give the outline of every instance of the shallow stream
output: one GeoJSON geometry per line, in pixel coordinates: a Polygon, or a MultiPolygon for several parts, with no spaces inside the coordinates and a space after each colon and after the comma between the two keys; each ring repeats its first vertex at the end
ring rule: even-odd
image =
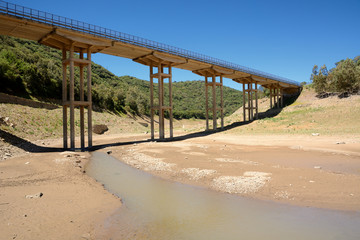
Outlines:
{"type": "Polygon", "coordinates": [[[124,205],[107,219],[96,239],[170,239],[174,240],[185,239],[265,239],[269,240],[290,239],[327,239],[360,239],[360,212],[345,212],[292,206],[245,198],[228,194],[220,193],[206,189],[164,180],[142,171],[135,169],[104,153],[94,152],[86,170],[87,174],[103,184],[107,190],[123,199],[124,205]]]}

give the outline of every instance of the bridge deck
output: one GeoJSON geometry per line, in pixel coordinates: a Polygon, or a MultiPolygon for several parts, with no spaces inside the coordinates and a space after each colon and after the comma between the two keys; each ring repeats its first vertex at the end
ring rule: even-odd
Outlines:
{"type": "Polygon", "coordinates": [[[221,73],[223,77],[228,78],[240,83],[249,77],[253,81],[265,87],[271,86],[271,84],[278,84],[281,88],[288,89],[297,89],[300,87],[298,83],[285,78],[259,71],[197,53],[163,44],[142,38],[119,32],[67,18],[40,11],[1,1],[0,4],[0,34],[12,36],[34,40],[49,46],[61,49],[71,41],[76,42],[79,48],[86,48],[91,44],[93,53],[100,52],[106,54],[137,60],[137,62],[143,63],[140,58],[149,54],[156,54],[161,55],[163,59],[167,58],[172,61],[174,67],[182,69],[189,70],[201,75],[202,69],[207,69],[211,68],[221,73]]]}

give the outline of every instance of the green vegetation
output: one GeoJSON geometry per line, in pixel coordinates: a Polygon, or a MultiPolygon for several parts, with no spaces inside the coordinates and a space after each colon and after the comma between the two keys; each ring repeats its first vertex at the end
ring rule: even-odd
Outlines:
{"type": "MultiPolygon", "coordinates": [[[[60,103],[62,96],[62,74],[61,51],[41,45],[33,41],[4,36],[0,36],[0,91],[6,93],[31,99],[45,100],[60,103]]],[[[95,108],[108,110],[117,114],[126,113],[145,115],[149,115],[150,111],[149,94],[149,82],[129,76],[123,76],[119,77],[99,65],[94,63],[92,66],[92,95],[95,108]]],[[[173,104],[174,108],[173,113],[175,118],[205,118],[205,90],[204,83],[200,81],[187,81],[185,82],[178,82],[173,84],[173,104]]],[[[224,87],[224,112],[227,116],[232,113],[242,105],[242,93],[229,87],[224,87]]],[[[79,84],[76,80],[75,85],[75,98],[79,100],[79,84]]],[[[168,92],[167,85],[165,85],[165,105],[168,98],[168,92]]],[[[75,80],[79,75],[79,69],[75,68],[75,80]]],[[[155,95],[157,95],[157,86],[155,85],[155,95]]],[[[219,88],[216,96],[220,96],[219,88]]],[[[155,105],[159,101],[154,98],[155,105]]],[[[221,106],[218,100],[216,105],[221,106]]],[[[87,95],[85,86],[85,97],[87,95]]],[[[86,70],[84,74],[86,78],[86,70]]]]}
{"type": "Polygon", "coordinates": [[[328,71],[326,65],[323,65],[319,70],[317,65],[314,66],[312,71],[311,78],[314,88],[317,93],[328,92],[343,92],[356,93],[360,91],[360,56],[355,57],[357,58],[351,59],[346,59],[336,63],[336,67],[328,71]]]}

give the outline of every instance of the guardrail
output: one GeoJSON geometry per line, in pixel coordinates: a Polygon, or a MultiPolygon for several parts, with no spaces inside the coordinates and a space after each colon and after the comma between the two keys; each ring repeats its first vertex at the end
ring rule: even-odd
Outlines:
{"type": "Polygon", "coordinates": [[[229,62],[191,51],[150,40],[140,37],[105,28],[80,21],[64,17],[38,10],[3,1],[0,1],[0,14],[8,15],[54,26],[81,32],[90,34],[96,36],[106,38],[113,40],[147,48],[158,51],[168,53],[186,58],[211,64],[230,69],[239,71],[258,76],[294,85],[300,86],[298,83],[289,79],[278,76],[229,62]]]}

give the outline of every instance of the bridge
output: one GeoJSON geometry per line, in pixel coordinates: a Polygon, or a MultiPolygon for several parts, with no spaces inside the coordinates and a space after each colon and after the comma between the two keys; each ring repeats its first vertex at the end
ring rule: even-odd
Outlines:
{"type": "Polygon", "coordinates": [[[150,90],[150,97],[151,139],[155,139],[155,130],[154,121],[157,110],[159,117],[159,139],[165,138],[165,129],[164,112],[169,111],[169,136],[173,139],[172,94],[172,67],[188,70],[203,77],[205,81],[206,129],[217,130],[217,114],[220,113],[221,123],[221,128],[224,128],[223,99],[223,78],[228,78],[242,85],[243,91],[243,109],[244,121],[256,119],[258,115],[258,85],[270,89],[270,107],[283,107],[283,94],[291,94],[300,90],[300,85],[294,81],[274,75],[208,56],[128,34],[45,12],[3,1],[0,1],[0,34],[33,40],[45,45],[62,50],[63,77],[62,82],[63,136],[63,148],[68,149],[68,108],[70,117],[70,148],[75,149],[75,107],[80,108],[80,140],[81,148],[85,149],[85,109],[87,107],[88,147],[92,147],[92,108],[91,85],[91,55],[95,53],[102,53],[130,59],[138,63],[149,66],[150,90]],[[80,81],[80,99],[74,99],[74,80],[80,81]],[[168,81],[169,95],[169,105],[164,105],[164,82],[168,81]],[[154,85],[157,81],[158,85],[158,102],[154,103],[154,85]],[[216,88],[220,88],[220,106],[217,106],[216,95],[216,88]],[[75,80],[74,72],[75,66],[80,69],[80,78],[75,80]],[[212,127],[209,121],[209,111],[213,112],[212,127]],[[212,96],[212,102],[209,102],[209,88],[212,96]],[[245,94],[249,98],[246,105],[245,94]]]}

